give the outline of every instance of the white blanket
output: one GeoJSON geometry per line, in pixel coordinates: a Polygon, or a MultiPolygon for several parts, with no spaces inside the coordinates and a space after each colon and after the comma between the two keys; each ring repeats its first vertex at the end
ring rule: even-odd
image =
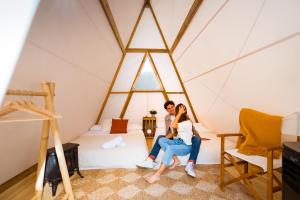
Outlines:
{"type": "Polygon", "coordinates": [[[79,155],[79,165],[80,169],[88,169],[111,168],[135,168],[137,163],[139,163],[145,159],[148,155],[148,151],[145,138],[143,133],[140,129],[135,131],[130,131],[126,134],[101,134],[87,133],[82,135],[71,143],[79,143],[78,157],[79,155]],[[127,145],[114,148],[105,149],[101,147],[103,144],[116,138],[122,136],[123,141],[127,145]]]}
{"type": "Polygon", "coordinates": [[[124,146],[126,145],[123,140],[123,137],[119,136],[115,138],[114,138],[109,141],[104,143],[103,145],[102,143],[102,147],[105,149],[116,148],[114,147],[124,146]]]}

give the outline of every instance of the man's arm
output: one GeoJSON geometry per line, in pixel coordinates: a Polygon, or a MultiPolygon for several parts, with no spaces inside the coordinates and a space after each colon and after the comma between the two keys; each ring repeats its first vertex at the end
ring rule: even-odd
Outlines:
{"type": "Polygon", "coordinates": [[[169,115],[166,115],[165,118],[165,122],[166,132],[165,137],[171,139],[169,138],[173,138],[174,135],[173,134],[170,129],[171,123],[170,124],[171,121],[169,115]]]}
{"type": "Polygon", "coordinates": [[[165,118],[165,130],[166,136],[169,132],[169,128],[168,121],[168,115],[166,115],[165,118]]]}

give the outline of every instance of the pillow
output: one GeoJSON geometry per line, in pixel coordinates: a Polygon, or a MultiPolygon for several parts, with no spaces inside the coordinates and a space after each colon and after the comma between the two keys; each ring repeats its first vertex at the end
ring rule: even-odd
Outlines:
{"type": "Polygon", "coordinates": [[[102,130],[102,129],[101,125],[94,125],[88,130],[91,131],[98,131],[102,130]]]}
{"type": "Polygon", "coordinates": [[[127,131],[128,119],[112,119],[112,123],[110,132],[111,134],[118,133],[127,133],[127,131]]]}
{"type": "Polygon", "coordinates": [[[143,129],[142,125],[138,124],[128,124],[127,129],[128,131],[143,130],[143,129]]]}
{"type": "Polygon", "coordinates": [[[100,124],[92,126],[89,130],[90,133],[95,134],[109,134],[110,132],[110,130],[106,130],[101,126],[103,125],[98,125],[100,124]]]}
{"type": "Polygon", "coordinates": [[[109,133],[111,129],[112,121],[112,119],[104,119],[102,120],[101,120],[100,124],[102,131],[108,132],[109,133]]]}

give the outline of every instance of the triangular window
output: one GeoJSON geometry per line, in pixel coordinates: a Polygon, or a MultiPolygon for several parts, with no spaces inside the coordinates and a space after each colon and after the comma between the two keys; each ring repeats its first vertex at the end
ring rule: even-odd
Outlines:
{"type": "Polygon", "coordinates": [[[148,56],[145,61],[134,85],[133,88],[134,91],[141,90],[162,90],[161,84],[156,73],[155,73],[153,68],[150,62],[148,56]]]}

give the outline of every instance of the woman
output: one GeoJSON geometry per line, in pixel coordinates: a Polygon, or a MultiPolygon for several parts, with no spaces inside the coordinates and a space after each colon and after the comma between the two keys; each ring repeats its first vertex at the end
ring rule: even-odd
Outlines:
{"type": "Polygon", "coordinates": [[[170,170],[180,164],[180,162],[177,156],[183,156],[189,154],[191,151],[191,146],[192,144],[191,139],[193,135],[192,128],[192,123],[189,119],[187,114],[186,107],[182,104],[178,104],[176,107],[176,116],[172,124],[173,128],[177,131],[177,136],[172,140],[165,137],[159,139],[159,143],[161,147],[165,153],[163,157],[161,166],[154,174],[144,178],[147,182],[152,183],[159,180],[160,176],[169,166],[170,170]],[[170,165],[172,159],[175,161],[170,165]]]}

